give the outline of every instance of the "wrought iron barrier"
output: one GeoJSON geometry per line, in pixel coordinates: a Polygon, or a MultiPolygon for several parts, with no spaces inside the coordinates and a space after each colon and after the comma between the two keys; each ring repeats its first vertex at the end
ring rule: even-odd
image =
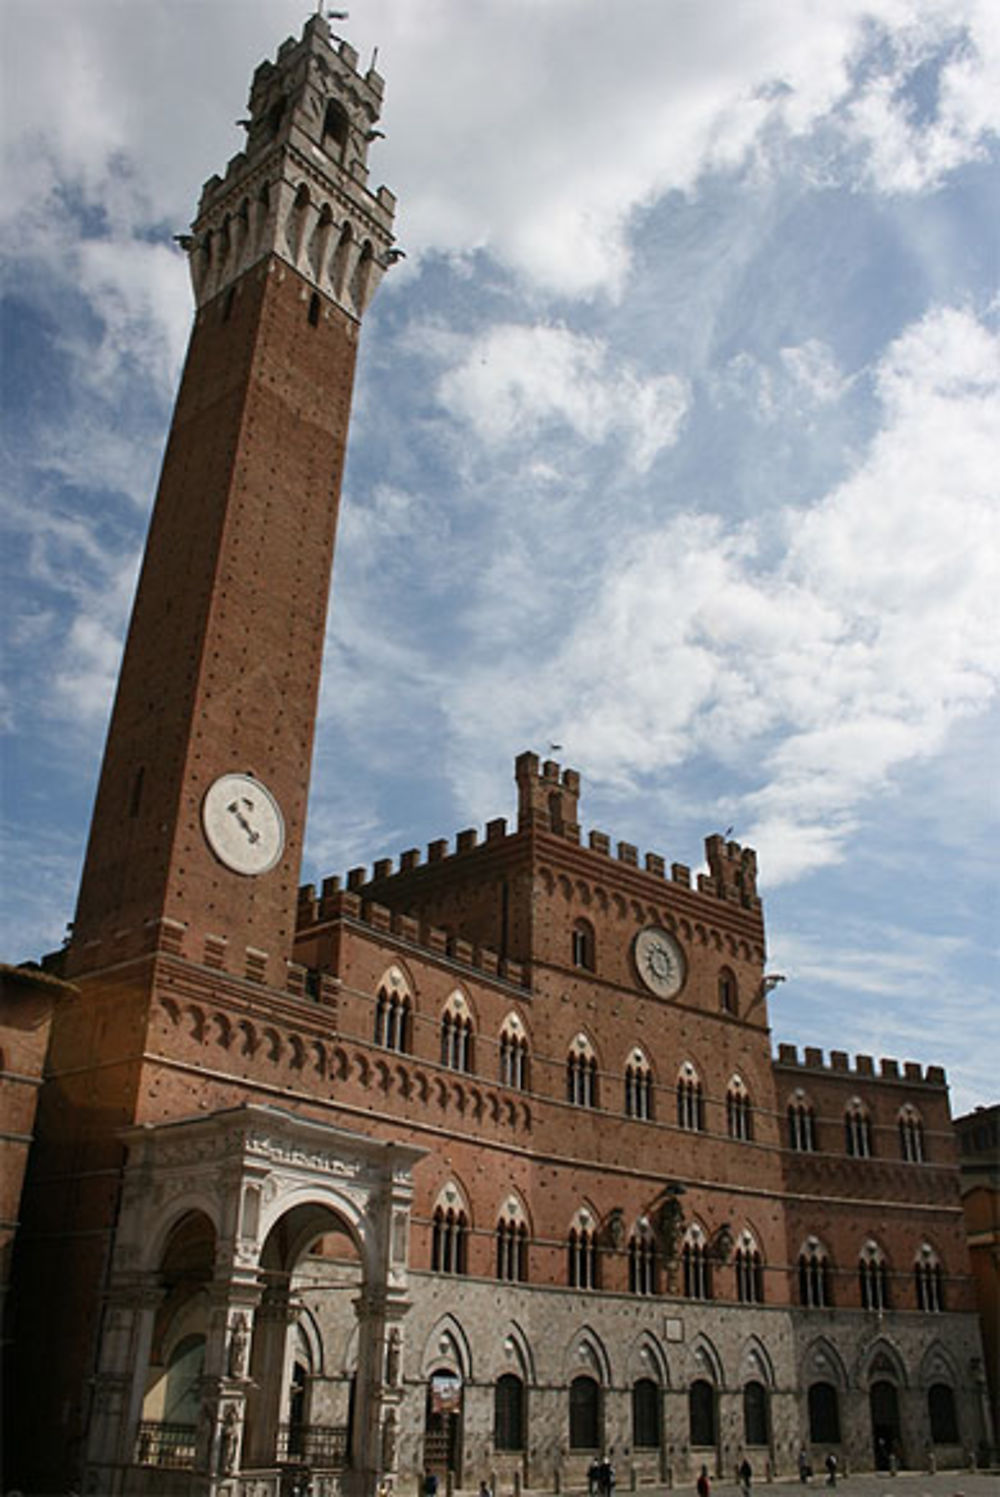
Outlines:
{"type": "Polygon", "coordinates": [[[348,1426],[289,1424],[279,1425],[277,1449],[277,1460],[282,1463],[295,1462],[326,1469],[344,1469],[347,1464],[348,1426]]]}
{"type": "Polygon", "coordinates": [[[187,1469],[194,1466],[196,1443],[196,1426],[155,1421],[142,1421],[138,1427],[135,1451],[135,1460],[137,1465],[187,1469]]]}

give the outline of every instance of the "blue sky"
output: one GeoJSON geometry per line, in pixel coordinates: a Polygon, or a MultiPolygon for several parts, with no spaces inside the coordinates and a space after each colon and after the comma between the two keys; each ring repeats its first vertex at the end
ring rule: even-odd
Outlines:
{"type": "MultiPolygon", "coordinates": [[[[998,642],[1000,21],[991,0],[846,0],[820,7],[797,0],[357,0],[344,32],[387,78],[386,139],[372,148],[372,175],[398,192],[401,263],[386,279],[366,320],[336,565],[304,877],[313,880],[513,811],[512,759],[527,746],[581,770],[583,825],[697,867],[705,834],[728,827],[759,852],[772,969],[787,976],[770,1001],[774,1038],[946,1064],[956,1111],[996,1099],[1000,1030],[996,995],[998,642]]],[[[305,17],[287,0],[74,0],[58,9],[10,0],[0,9],[6,190],[2,197],[5,611],[3,956],[18,961],[58,945],[71,915],[111,693],[192,308],[185,261],[171,241],[192,219],[201,183],[235,152],[250,73],[305,17]]]]}

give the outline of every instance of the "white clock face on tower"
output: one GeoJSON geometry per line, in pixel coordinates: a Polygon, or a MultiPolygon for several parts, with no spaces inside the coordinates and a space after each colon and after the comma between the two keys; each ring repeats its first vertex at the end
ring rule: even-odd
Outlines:
{"type": "Polygon", "coordinates": [[[220,776],[206,792],[202,807],[202,819],[205,836],[216,857],[228,868],[243,875],[252,876],[263,874],[275,866],[283,853],[285,836],[283,817],[276,799],[263,783],[248,775],[232,773],[220,776]]]}
{"type": "Polygon", "coordinates": [[[685,960],[680,945],[670,933],[658,927],[647,927],[637,934],[634,944],[634,958],[637,971],[643,983],[657,996],[668,998],[675,996],[683,985],[685,974],[685,960]]]}

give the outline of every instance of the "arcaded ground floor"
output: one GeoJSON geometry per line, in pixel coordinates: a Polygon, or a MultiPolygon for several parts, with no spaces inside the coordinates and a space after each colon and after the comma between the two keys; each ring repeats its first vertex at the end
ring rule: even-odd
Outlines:
{"type": "Polygon", "coordinates": [[[992,1447],[977,1319],[971,1314],[805,1310],[538,1286],[407,1267],[411,1170],[421,1151],[370,1140],[269,1108],[251,1106],[132,1133],[90,1424],[85,1490],[151,1497],[371,1497],[380,1488],[413,1497],[424,1472],[436,1474],[440,1495],[485,1484],[499,1492],[587,1490],[591,1466],[603,1456],[614,1464],[617,1492],[690,1487],[703,1465],[714,1482],[727,1482],[747,1458],[760,1485],[794,1476],[804,1457],[818,1474],[832,1451],[842,1471],[963,1468],[992,1447]]]}

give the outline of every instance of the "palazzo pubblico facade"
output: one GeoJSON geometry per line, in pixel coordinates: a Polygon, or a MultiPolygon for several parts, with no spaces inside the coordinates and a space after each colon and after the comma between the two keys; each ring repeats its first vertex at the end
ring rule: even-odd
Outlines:
{"type": "Polygon", "coordinates": [[[188,239],[197,310],[115,702],[71,942],[44,978],[58,990],[20,1215],[7,1338],[11,1481],[27,1490],[274,1497],[310,1482],[313,1495],[413,1491],[426,1469],[458,1487],[581,1488],[594,1456],[609,1455],[621,1486],[690,1482],[701,1465],[728,1476],[746,1455],[758,1476],[791,1474],[803,1449],[817,1467],[829,1451],[850,1468],[956,1463],[991,1438],[945,1077],[937,1067],[770,1044],[764,923],[752,850],[709,836],[704,874],[580,826],[580,775],[527,752],[515,762],[516,814],[311,887],[298,888],[316,702],[355,355],[364,310],[393,259],[393,194],[367,182],[384,84],[318,14],[253,75],[245,149],[207,183],[188,239]]]}

